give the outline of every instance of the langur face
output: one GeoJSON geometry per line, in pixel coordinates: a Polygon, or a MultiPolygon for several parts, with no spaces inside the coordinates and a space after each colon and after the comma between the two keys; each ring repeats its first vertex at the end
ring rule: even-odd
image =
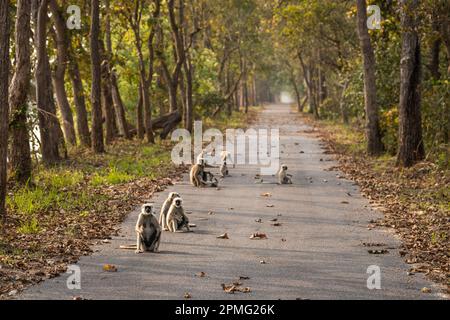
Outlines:
{"type": "Polygon", "coordinates": [[[153,209],[154,208],[150,205],[146,205],[144,208],[145,213],[150,214],[152,213],[153,209]]]}
{"type": "Polygon", "coordinates": [[[282,169],[285,171],[289,168],[285,165],[281,167],[283,168],[282,169]]]}
{"type": "Polygon", "coordinates": [[[180,208],[182,201],[181,199],[177,199],[175,202],[175,204],[178,208],[179,206],[180,208]]]}

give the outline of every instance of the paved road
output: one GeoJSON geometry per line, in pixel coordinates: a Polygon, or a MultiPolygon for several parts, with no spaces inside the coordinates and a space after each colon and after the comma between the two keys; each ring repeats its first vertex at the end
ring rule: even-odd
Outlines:
{"type": "Polygon", "coordinates": [[[181,193],[191,221],[197,225],[194,233],[164,233],[159,254],[135,255],[132,251],[118,250],[119,245],[134,242],[134,226],[138,211],[131,213],[123,225],[121,236],[113,238],[112,243],[98,246],[99,252],[80,259],[82,290],[70,290],[66,288],[66,275],[46,281],[27,290],[19,299],[72,299],[73,295],[91,299],[182,299],[186,291],[195,299],[439,299],[436,287],[420,275],[407,276],[408,267],[398,253],[399,241],[387,230],[367,230],[368,221],[381,217],[380,213],[370,210],[367,200],[361,197],[356,186],[350,181],[338,178],[338,172],[324,170],[336,164],[324,152],[317,138],[304,132],[308,127],[300,122],[287,106],[270,105],[260,115],[256,125],[260,127],[280,127],[281,153],[282,162],[286,163],[294,177],[294,185],[280,186],[270,183],[276,180],[272,177],[264,177],[263,184],[255,183],[256,166],[239,166],[231,171],[231,176],[223,181],[220,189],[193,189],[186,180],[151,198],[159,207],[168,193],[175,190],[181,193]],[[231,283],[240,276],[249,276],[242,284],[251,288],[251,293],[226,294],[221,287],[221,283],[231,283]],[[381,290],[368,290],[367,285],[367,267],[375,264],[381,268],[381,290]],[[381,255],[369,254],[363,242],[385,243],[390,253],[381,255]],[[269,237],[265,240],[250,240],[249,236],[255,232],[264,232],[269,237]],[[114,264],[119,271],[111,274],[102,270],[103,264],[114,264]],[[425,286],[433,289],[433,293],[426,294],[419,292],[425,286]],[[274,227],[269,220],[278,218],[282,226],[274,227]],[[228,233],[230,240],[216,239],[224,232],[228,233]],[[273,197],[265,198],[260,194],[270,192],[273,197]],[[195,275],[205,271],[205,278],[195,275]],[[254,222],[261,218],[262,223],[254,222]]]}

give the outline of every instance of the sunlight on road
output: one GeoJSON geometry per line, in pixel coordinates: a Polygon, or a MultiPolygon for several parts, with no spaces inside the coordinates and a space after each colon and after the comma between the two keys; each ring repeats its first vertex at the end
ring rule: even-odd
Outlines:
{"type": "Polygon", "coordinates": [[[290,93],[288,92],[281,92],[280,97],[280,99],[281,103],[286,104],[293,103],[294,101],[290,93]]]}

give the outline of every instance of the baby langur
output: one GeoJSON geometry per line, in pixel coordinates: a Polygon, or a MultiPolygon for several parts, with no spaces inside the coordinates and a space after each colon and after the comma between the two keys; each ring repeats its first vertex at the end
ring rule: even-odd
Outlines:
{"type": "Polygon", "coordinates": [[[142,206],[142,210],[139,215],[135,230],[137,234],[137,244],[136,253],[149,252],[158,252],[160,242],[161,232],[161,228],[155,215],[153,208],[153,204],[145,204],[142,206]]]}
{"type": "Polygon", "coordinates": [[[202,182],[206,185],[212,187],[218,187],[219,182],[218,181],[211,172],[208,172],[204,171],[203,174],[202,182]]]}
{"type": "Polygon", "coordinates": [[[182,199],[180,198],[175,198],[172,203],[168,212],[167,217],[167,224],[170,232],[176,232],[181,231],[184,227],[188,232],[190,231],[189,224],[189,220],[185,214],[184,209],[182,205],[182,199]]]}
{"type": "Polygon", "coordinates": [[[220,171],[222,178],[228,176],[229,174],[229,173],[226,161],[223,161],[222,165],[220,167],[220,171]]]}
{"type": "Polygon", "coordinates": [[[278,174],[278,183],[281,184],[292,184],[292,180],[291,179],[292,175],[288,174],[287,173],[288,168],[287,166],[283,164],[280,168],[278,174]]]}
{"type": "Polygon", "coordinates": [[[162,207],[161,208],[159,219],[159,223],[162,229],[162,230],[166,231],[168,230],[167,221],[167,214],[172,203],[175,198],[179,198],[180,194],[176,192],[171,192],[168,197],[164,202],[162,207]]]}

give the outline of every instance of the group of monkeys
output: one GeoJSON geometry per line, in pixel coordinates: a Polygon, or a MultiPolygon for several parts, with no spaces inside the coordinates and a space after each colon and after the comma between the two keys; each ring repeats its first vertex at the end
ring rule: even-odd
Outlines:
{"type": "MultiPolygon", "coordinates": [[[[159,219],[157,219],[154,208],[152,203],[145,204],[143,205],[136,224],[135,230],[137,234],[136,253],[151,252],[158,252],[162,231],[178,232],[183,230],[190,231],[189,220],[184,211],[182,204],[182,199],[177,192],[171,192],[161,208],[159,219]]],[[[127,246],[123,246],[124,250],[129,248],[127,246]]]]}
{"type": "MultiPolygon", "coordinates": [[[[191,167],[190,174],[190,183],[195,187],[203,187],[207,186],[214,187],[218,187],[218,181],[211,172],[205,170],[205,168],[210,167],[206,162],[204,157],[206,152],[204,150],[198,155],[196,164],[191,167]]],[[[229,173],[226,160],[230,158],[230,154],[225,151],[221,153],[221,164],[219,170],[222,178],[225,178],[229,173]]]]}
{"type": "MultiPolygon", "coordinates": [[[[189,219],[186,215],[182,204],[183,201],[178,192],[171,192],[166,200],[165,200],[161,209],[159,219],[156,216],[153,204],[149,203],[143,205],[136,224],[135,230],[137,234],[136,253],[151,252],[158,252],[162,230],[171,232],[190,231],[189,219]]],[[[197,163],[193,165],[190,171],[190,181],[193,186],[198,187],[209,186],[214,187],[218,187],[218,181],[211,173],[204,170],[207,166],[204,156],[204,152],[202,152],[197,159],[197,163]]],[[[278,172],[278,184],[292,184],[291,175],[287,173],[288,167],[282,164],[278,172]]],[[[229,157],[229,153],[222,153],[222,164],[219,169],[222,177],[228,176],[228,170],[226,161],[229,157]]],[[[126,249],[134,248],[134,246],[121,246],[121,248],[126,249]]]]}

